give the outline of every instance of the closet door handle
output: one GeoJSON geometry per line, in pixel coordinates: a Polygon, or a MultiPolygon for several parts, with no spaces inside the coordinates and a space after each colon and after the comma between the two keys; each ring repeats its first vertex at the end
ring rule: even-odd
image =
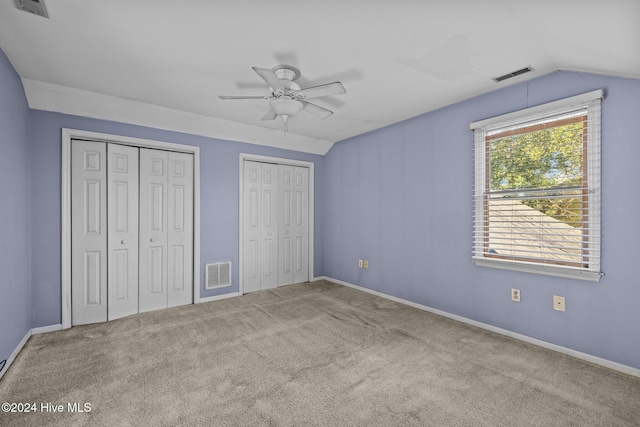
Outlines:
{"type": "Polygon", "coordinates": [[[149,241],[153,243],[157,241],[157,239],[155,238],[151,238],[149,241]]]}
{"type": "Polygon", "coordinates": [[[126,240],[122,240],[121,243],[122,244],[124,245],[128,243],[128,241],[126,240]]]}

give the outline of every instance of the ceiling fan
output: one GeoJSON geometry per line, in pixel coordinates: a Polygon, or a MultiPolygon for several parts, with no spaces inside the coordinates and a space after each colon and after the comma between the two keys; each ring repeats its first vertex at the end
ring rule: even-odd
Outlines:
{"type": "Polygon", "coordinates": [[[302,110],[322,119],[329,117],[334,112],[305,100],[308,99],[347,93],[344,87],[340,81],[302,89],[295,81],[300,77],[300,71],[290,65],[279,65],[271,69],[251,67],[269,86],[271,91],[270,95],[264,96],[219,96],[220,99],[268,99],[271,107],[261,120],[273,120],[280,115],[283,119],[285,135],[288,130],[288,119],[302,110]]]}

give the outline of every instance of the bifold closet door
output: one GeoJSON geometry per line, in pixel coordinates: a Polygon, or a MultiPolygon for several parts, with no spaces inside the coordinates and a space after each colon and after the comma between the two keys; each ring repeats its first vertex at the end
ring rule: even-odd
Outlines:
{"type": "Polygon", "coordinates": [[[168,294],[167,307],[189,304],[193,302],[193,213],[193,155],[189,154],[170,152],[168,156],[169,173],[168,178],[168,211],[167,215],[168,221],[168,294]]]}
{"type": "Polygon", "coordinates": [[[71,157],[71,204],[72,208],[71,239],[72,320],[75,325],[107,321],[107,196],[106,143],[83,141],[73,141],[71,157]]]}
{"type": "Polygon", "coordinates": [[[108,305],[108,320],[111,320],[138,313],[138,222],[139,212],[138,208],[139,198],[138,189],[139,185],[138,148],[114,144],[107,144],[108,159],[107,168],[107,186],[108,190],[107,209],[108,237],[107,241],[108,255],[108,279],[107,283],[108,305]]]}
{"type": "Polygon", "coordinates": [[[193,155],[140,148],[140,209],[139,232],[140,243],[139,264],[139,311],[144,312],[192,302],[193,268],[193,155]]]}
{"type": "Polygon", "coordinates": [[[102,322],[141,312],[191,303],[193,299],[193,155],[100,142],[73,140],[71,150],[71,238],[72,325],[102,322]]]}
{"type": "Polygon", "coordinates": [[[72,207],[72,323],[76,325],[101,322],[138,313],[138,148],[98,142],[74,140],[72,146],[72,191],[71,195],[72,207]]]}
{"type": "Polygon", "coordinates": [[[243,204],[244,208],[243,229],[244,234],[243,239],[243,285],[245,293],[277,287],[278,255],[277,251],[278,245],[278,194],[277,190],[278,170],[278,165],[274,164],[249,161],[244,161],[244,175],[243,204]]]}
{"type": "Polygon", "coordinates": [[[243,167],[243,208],[243,292],[247,293],[295,283],[308,282],[309,232],[309,168],[250,161],[245,161],[243,167]]]}
{"type": "Polygon", "coordinates": [[[309,228],[308,224],[309,212],[309,172],[309,168],[283,165],[279,165],[279,178],[278,182],[279,190],[279,228],[278,251],[279,266],[278,275],[278,286],[308,281],[308,244],[309,228]]]}

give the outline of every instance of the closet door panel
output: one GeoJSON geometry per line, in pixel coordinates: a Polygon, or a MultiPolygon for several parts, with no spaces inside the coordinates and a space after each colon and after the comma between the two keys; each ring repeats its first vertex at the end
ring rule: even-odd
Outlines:
{"type": "Polygon", "coordinates": [[[243,167],[243,202],[244,212],[242,220],[243,226],[243,292],[248,293],[261,290],[261,276],[262,272],[261,265],[261,225],[262,221],[261,214],[261,190],[262,164],[257,162],[245,161],[243,167]]]}
{"type": "Polygon", "coordinates": [[[71,194],[72,216],[71,227],[72,237],[71,241],[72,249],[71,254],[72,324],[77,325],[107,321],[107,212],[106,208],[107,196],[106,143],[73,140],[71,152],[71,194]]]}
{"type": "Polygon", "coordinates": [[[308,281],[309,231],[308,221],[309,217],[309,168],[284,165],[279,165],[279,216],[280,230],[278,246],[279,266],[279,274],[278,285],[280,286],[308,281]]]}
{"type": "Polygon", "coordinates": [[[168,279],[168,307],[192,303],[193,275],[193,155],[182,153],[170,152],[168,156],[168,199],[167,208],[168,232],[167,237],[168,263],[167,267],[168,279]]]}
{"type": "Polygon", "coordinates": [[[244,162],[244,178],[243,201],[244,205],[243,268],[243,292],[247,293],[276,287],[278,283],[278,187],[278,165],[274,164],[249,161],[244,162]]]}
{"type": "Polygon", "coordinates": [[[262,173],[260,197],[260,214],[261,218],[260,239],[261,252],[260,263],[261,273],[260,275],[261,289],[269,289],[278,286],[278,256],[277,252],[278,224],[278,195],[277,191],[278,179],[278,167],[276,164],[264,163],[262,166],[262,173]]]}
{"type": "Polygon", "coordinates": [[[291,230],[293,243],[292,257],[293,279],[293,283],[299,283],[309,281],[309,268],[308,264],[309,256],[309,169],[302,167],[295,167],[294,171],[293,206],[291,230]]]}
{"type": "Polygon", "coordinates": [[[167,205],[168,161],[168,153],[164,151],[140,148],[140,157],[139,232],[139,311],[144,312],[167,307],[168,259],[167,205]]]}
{"type": "Polygon", "coordinates": [[[294,180],[294,166],[279,165],[279,208],[278,212],[280,229],[278,244],[278,286],[288,285],[294,283],[293,255],[295,242],[293,233],[294,227],[293,219],[295,218],[295,206],[294,199],[295,195],[294,180]]]}
{"type": "Polygon", "coordinates": [[[138,247],[139,185],[138,148],[113,144],[109,144],[107,148],[108,156],[108,283],[108,320],[124,317],[138,312],[138,247]]]}

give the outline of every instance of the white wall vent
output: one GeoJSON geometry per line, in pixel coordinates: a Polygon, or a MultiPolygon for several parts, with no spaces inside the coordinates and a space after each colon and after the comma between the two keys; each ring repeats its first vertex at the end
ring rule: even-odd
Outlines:
{"type": "Polygon", "coordinates": [[[229,286],[231,285],[231,261],[224,262],[205,264],[205,289],[212,289],[229,286]]]}
{"type": "Polygon", "coordinates": [[[20,9],[24,11],[29,12],[42,17],[49,18],[44,2],[44,0],[15,0],[16,6],[20,9]]]}

